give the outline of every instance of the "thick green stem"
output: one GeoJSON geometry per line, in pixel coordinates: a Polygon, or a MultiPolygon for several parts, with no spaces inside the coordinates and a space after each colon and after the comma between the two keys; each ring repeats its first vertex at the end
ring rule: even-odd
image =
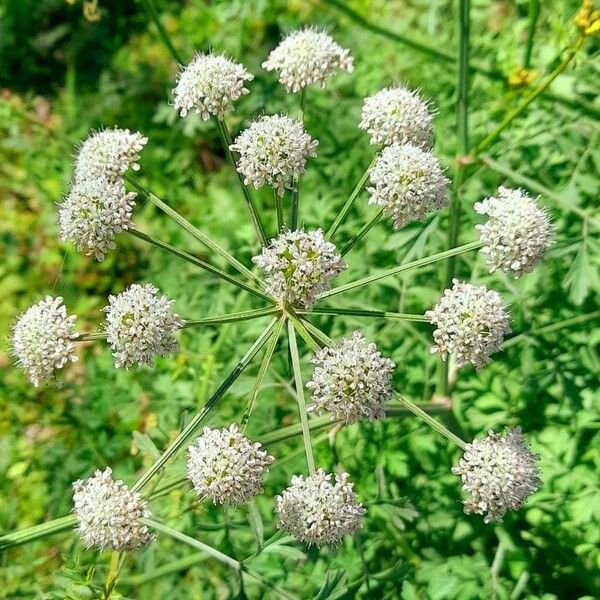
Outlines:
{"type": "Polygon", "coordinates": [[[342,248],[341,252],[341,256],[345,256],[354,246],[357,243],[372,229],[374,225],[378,223],[383,214],[383,209],[380,209],[377,213],[372,216],[370,220],[366,222],[352,239],[342,248]]]}
{"type": "Polygon", "coordinates": [[[62,532],[73,529],[76,523],[76,519],[74,515],[69,515],[55,519],[51,521],[0,536],[0,553],[8,549],[32,542],[62,532]]]}
{"type": "Polygon", "coordinates": [[[403,320],[415,322],[430,322],[425,315],[393,312],[369,309],[362,309],[327,307],[316,307],[310,310],[295,310],[300,315],[307,315],[311,314],[322,315],[336,315],[359,316],[385,319],[392,320],[403,320]]]}
{"type": "Polygon", "coordinates": [[[359,181],[339,212],[338,212],[336,217],[326,234],[326,238],[329,239],[333,236],[349,212],[354,202],[365,186],[368,178],[371,167],[374,165],[377,157],[375,157],[365,171],[359,181]]]}
{"type": "MultiPolygon", "coordinates": [[[[300,174],[293,176],[291,196],[291,205],[290,230],[296,230],[298,226],[299,203],[300,197],[300,174]]],[[[304,115],[304,110],[306,94],[306,88],[303,88],[300,94],[299,115],[298,120],[303,123],[304,115]]]]}
{"type": "Polygon", "coordinates": [[[283,201],[283,197],[276,191],[278,190],[273,190],[274,198],[276,207],[277,223],[277,235],[280,234],[284,226],[283,201]]]}
{"type": "Polygon", "coordinates": [[[241,280],[234,277],[222,270],[209,263],[156,238],[140,231],[133,227],[126,230],[132,235],[140,239],[169,252],[229,282],[259,297],[272,303],[273,301],[270,297],[241,280]]]}
{"type": "Polygon", "coordinates": [[[212,317],[207,317],[202,319],[190,320],[186,320],[184,326],[185,328],[190,327],[206,325],[222,324],[227,323],[236,322],[254,319],[276,314],[282,311],[277,307],[270,307],[239,312],[231,314],[212,317]]]}
{"type": "Polygon", "coordinates": [[[529,0],[528,11],[528,32],[524,55],[523,66],[528,69],[531,67],[531,60],[535,33],[540,12],[540,0],[529,0]]]}
{"type": "Polygon", "coordinates": [[[293,321],[288,321],[288,337],[294,375],[296,394],[300,416],[304,444],[308,469],[311,476],[315,471],[315,465],[312,448],[312,445],[304,395],[304,390],[300,366],[299,356],[293,321]]]}
{"type": "Polygon", "coordinates": [[[195,415],[177,437],[154,463],[140,478],[133,487],[133,491],[140,491],[150,480],[185,444],[200,424],[212,410],[218,402],[268,340],[277,324],[278,319],[274,318],[252,346],[241,359],[200,411],[195,415]]]}
{"type": "Polygon", "coordinates": [[[322,294],[319,298],[322,299],[360,288],[390,276],[396,275],[440,261],[481,247],[482,243],[478,240],[470,243],[403,264],[388,270],[354,281],[342,286],[336,287],[322,294]]]}
{"type": "Polygon", "coordinates": [[[187,232],[198,241],[220,256],[239,272],[259,284],[261,280],[249,269],[207,235],[198,229],[148,189],[141,185],[133,178],[126,175],[125,178],[132,185],[158,208],[171,218],[187,232]]]}
{"type": "Polygon", "coordinates": [[[239,183],[250,214],[251,220],[260,243],[263,247],[267,245],[267,240],[264,229],[259,216],[258,210],[250,191],[244,182],[243,176],[238,172],[235,158],[231,149],[232,139],[226,124],[224,120],[217,118],[218,129],[221,140],[227,159],[234,171],[237,177],[239,183]]]}
{"type": "Polygon", "coordinates": [[[303,322],[292,307],[288,306],[286,309],[286,313],[288,316],[289,320],[293,323],[296,330],[310,349],[316,352],[320,348],[313,338],[309,333],[306,328],[303,322]]]}

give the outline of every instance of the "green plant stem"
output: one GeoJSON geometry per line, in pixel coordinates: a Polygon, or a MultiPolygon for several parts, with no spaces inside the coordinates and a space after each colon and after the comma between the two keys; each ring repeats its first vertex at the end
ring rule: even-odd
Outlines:
{"type": "Polygon", "coordinates": [[[255,309],[231,314],[192,320],[185,320],[184,328],[202,325],[209,325],[229,323],[254,319],[276,314],[282,311],[277,307],[270,307],[268,308],[255,309]]]}
{"type": "Polygon", "coordinates": [[[329,239],[333,236],[349,212],[354,202],[365,186],[369,175],[370,170],[375,163],[377,158],[375,156],[361,177],[359,181],[350,195],[339,212],[338,212],[336,217],[326,234],[326,238],[329,239]]]}
{"type": "Polygon", "coordinates": [[[528,69],[531,67],[531,60],[536,29],[540,11],[540,0],[529,0],[528,7],[528,31],[523,62],[523,66],[528,69]]]}
{"type": "Polygon", "coordinates": [[[316,351],[320,349],[319,345],[308,332],[303,322],[292,307],[288,306],[286,309],[286,313],[290,321],[293,323],[296,330],[300,335],[304,341],[311,350],[316,351]]]}
{"type": "Polygon", "coordinates": [[[276,207],[277,223],[277,236],[281,232],[284,226],[283,205],[283,199],[281,195],[274,189],[273,192],[276,207]]]}
{"type": "Polygon", "coordinates": [[[161,567],[155,568],[149,573],[129,576],[121,578],[119,582],[120,587],[138,587],[148,583],[156,579],[182,571],[186,571],[192,567],[205,561],[209,558],[206,554],[200,553],[195,553],[191,555],[171,562],[161,567]]]}
{"type": "Polygon", "coordinates": [[[242,176],[237,169],[236,160],[230,147],[232,144],[231,136],[224,120],[216,118],[219,133],[226,157],[237,177],[239,183],[250,214],[251,220],[260,243],[263,247],[267,245],[267,240],[263,226],[261,222],[258,210],[250,191],[246,185],[242,176]]]}
{"type": "Polygon", "coordinates": [[[592,216],[586,211],[577,206],[565,201],[560,195],[536,181],[487,156],[479,156],[480,161],[492,170],[508,178],[517,185],[521,185],[526,188],[551,200],[568,211],[572,212],[591,225],[600,230],[600,221],[592,216]]]}
{"type": "Polygon", "coordinates": [[[454,256],[480,248],[483,244],[479,241],[474,241],[454,248],[403,264],[393,268],[349,283],[345,285],[336,287],[322,294],[319,299],[327,298],[342,293],[360,288],[390,276],[396,275],[446,259],[451,256],[454,256]]]}
{"type": "Polygon", "coordinates": [[[315,464],[313,454],[308,418],[304,396],[304,390],[301,373],[299,357],[294,324],[292,321],[288,321],[288,337],[294,375],[296,394],[300,416],[304,444],[308,469],[311,476],[315,471],[315,464]]]}
{"type": "Polygon", "coordinates": [[[242,430],[245,430],[248,423],[257,398],[261,390],[265,375],[280,337],[284,325],[286,321],[286,316],[281,316],[278,321],[276,326],[266,346],[265,353],[255,380],[251,395],[241,421],[242,430]]]}
{"type": "MultiPolygon", "coordinates": [[[[375,33],[447,63],[454,64],[458,61],[454,54],[428,44],[394,32],[371,22],[339,0],[319,0],[323,3],[336,9],[364,28],[375,33]]],[[[600,118],[600,109],[588,102],[577,98],[572,98],[545,90],[542,94],[548,99],[581,111],[590,117],[600,118]]],[[[502,71],[490,69],[481,64],[476,63],[472,61],[469,66],[469,71],[481,74],[491,79],[506,82],[506,75],[502,71]]]]}
{"type": "Polygon", "coordinates": [[[370,220],[365,223],[361,228],[341,250],[341,256],[345,256],[354,246],[358,242],[372,229],[375,224],[379,221],[383,214],[383,207],[377,213],[372,216],[370,220]]]}
{"type": "Polygon", "coordinates": [[[180,55],[173,45],[170,38],[162,24],[157,10],[154,4],[153,0],[142,0],[142,3],[145,8],[148,15],[155,25],[158,31],[159,36],[162,42],[171,54],[174,59],[180,64],[184,64],[180,55]]]}
{"type": "Polygon", "coordinates": [[[32,542],[62,532],[73,529],[76,523],[76,519],[74,515],[69,515],[55,519],[54,520],[0,536],[0,553],[8,549],[32,542]]]}
{"type": "MultiPolygon", "coordinates": [[[[293,176],[291,196],[291,205],[290,230],[296,230],[298,226],[299,203],[300,197],[300,174],[293,176]]],[[[306,88],[303,88],[300,93],[299,114],[298,120],[303,124],[304,118],[304,112],[306,93],[306,88]]]]}
{"type": "Polygon", "coordinates": [[[252,570],[245,564],[196,539],[191,537],[168,526],[151,519],[143,518],[139,520],[149,527],[206,554],[210,557],[219,561],[238,572],[241,572],[263,585],[275,591],[282,597],[294,600],[298,599],[281,588],[280,588],[252,570]]]}
{"type": "Polygon", "coordinates": [[[307,315],[311,314],[320,315],[335,315],[358,316],[377,318],[392,320],[403,320],[415,322],[430,322],[425,315],[403,313],[369,309],[362,309],[327,307],[316,307],[310,310],[296,310],[297,314],[302,315],[307,315]]]}
{"type": "Polygon", "coordinates": [[[73,341],[78,342],[90,341],[99,340],[103,340],[107,338],[106,333],[102,332],[96,332],[92,333],[85,333],[79,334],[79,336],[73,341]]]}
{"type": "Polygon", "coordinates": [[[460,438],[448,429],[441,423],[412,401],[400,395],[396,395],[396,397],[401,404],[414,414],[424,421],[439,433],[464,450],[467,450],[467,444],[460,438]]]}
{"type": "Polygon", "coordinates": [[[138,230],[132,227],[126,231],[136,237],[151,244],[169,252],[215,275],[228,282],[257,296],[272,303],[274,301],[268,296],[241,280],[234,277],[217,267],[205,261],[160,240],[138,230]]]}
{"type": "Polygon", "coordinates": [[[322,346],[328,346],[333,344],[333,341],[323,332],[311,323],[305,318],[300,318],[301,322],[306,328],[310,335],[322,346]]]}
{"type": "Polygon", "coordinates": [[[141,193],[151,202],[179,225],[195,239],[221,257],[240,273],[257,283],[261,283],[257,275],[244,265],[207,235],[198,229],[182,216],[152,192],[137,182],[133,177],[125,175],[126,180],[141,193]]]}
{"type": "Polygon", "coordinates": [[[529,93],[517,107],[507,113],[505,117],[498,126],[477,144],[470,155],[471,161],[476,158],[490,147],[507,127],[519,116],[524,112],[527,107],[549,87],[552,83],[567,67],[585,43],[585,37],[581,36],[577,40],[573,46],[567,50],[566,56],[558,66],[547,76],[543,82],[529,93]]]}
{"type": "Polygon", "coordinates": [[[132,488],[133,491],[140,491],[150,480],[183,446],[201,423],[212,410],[218,402],[268,340],[279,319],[274,318],[251,347],[242,358],[198,413],[194,416],[177,437],[154,463],[140,478],[132,488]]]}
{"type": "Polygon", "coordinates": [[[117,582],[118,578],[123,562],[124,555],[118,551],[113,551],[111,554],[110,565],[103,591],[103,599],[108,600],[110,599],[113,590],[117,582]]]}

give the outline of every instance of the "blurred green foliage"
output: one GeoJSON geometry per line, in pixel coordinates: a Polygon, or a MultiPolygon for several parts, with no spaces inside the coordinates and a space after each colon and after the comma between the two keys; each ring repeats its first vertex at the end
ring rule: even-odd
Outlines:
{"type": "MultiPolygon", "coordinates": [[[[0,532],[8,532],[66,514],[71,506],[70,482],[108,464],[127,482],[171,440],[261,331],[261,321],[183,331],[180,354],[159,360],[155,370],[114,371],[109,351],[100,344],[86,344],[81,361],[61,374],[56,383],[35,391],[13,365],[7,343],[15,316],[46,293],[62,295],[82,331],[98,330],[107,296],[136,281],[150,281],[176,299],[178,313],[193,319],[254,305],[222,282],[122,234],[116,251],[100,264],[56,240],[55,204],[69,187],[73,148],[91,129],[110,124],[140,130],[151,139],[142,156],[141,179],[158,195],[246,262],[254,252],[253,232],[232,173],[225,167],[214,124],[193,116],[181,121],[168,103],[177,69],[140,3],[99,0],[100,21],[85,20],[81,2],[3,0],[0,9],[0,295],[0,532]]],[[[458,480],[449,472],[458,452],[413,418],[355,425],[319,439],[315,458],[325,467],[345,466],[369,510],[358,546],[348,539],[337,549],[306,548],[284,537],[253,561],[253,569],[303,598],[344,598],[460,599],[487,598],[592,598],[600,594],[600,489],[598,482],[600,435],[600,329],[598,321],[536,335],[538,328],[598,310],[600,246],[596,229],[563,207],[567,205],[598,211],[599,124],[582,112],[541,97],[502,137],[489,153],[504,164],[542,183],[560,197],[561,205],[547,200],[559,233],[543,265],[519,281],[487,273],[478,255],[459,257],[459,273],[498,289],[510,301],[515,334],[526,333],[479,373],[466,368],[459,375],[453,411],[467,439],[507,425],[520,425],[541,457],[544,485],[522,511],[493,526],[462,513],[458,480]]],[[[302,185],[301,220],[311,226],[329,224],[370,161],[373,150],[356,126],[362,97],[396,81],[420,88],[436,105],[436,150],[449,166],[455,149],[455,68],[362,28],[325,2],[269,0],[158,2],[163,24],[183,57],[211,48],[239,59],[256,75],[250,95],[241,99],[228,122],[236,132],[255,114],[297,110],[297,103],[259,65],[284,32],[307,23],[327,27],[355,57],[355,73],[336,77],[326,91],[308,91],[306,127],[321,143],[302,185]]],[[[0,598],[100,598],[111,555],[84,550],[74,536],[64,534],[9,551],[0,557],[0,598]]],[[[224,567],[162,537],[147,550],[127,555],[113,598],[272,598],[255,585],[240,591],[238,578],[224,567]]],[[[331,338],[359,328],[397,362],[396,389],[426,402],[434,391],[435,358],[428,353],[430,329],[421,323],[367,321],[363,318],[314,317],[331,338]]],[[[246,510],[224,510],[194,503],[189,491],[176,490],[151,504],[157,517],[241,559],[253,553],[258,525],[249,528],[246,510]]],[[[528,1],[477,0],[472,3],[472,58],[508,74],[523,61],[528,1]]],[[[439,251],[444,245],[447,215],[443,212],[424,226],[415,223],[393,234],[387,222],[376,226],[348,257],[350,268],[339,280],[345,283],[378,267],[439,251]]],[[[365,18],[452,51],[457,47],[455,2],[355,0],[349,4],[365,18]]],[[[338,306],[421,312],[433,305],[442,287],[439,264],[335,300],[338,306]]],[[[253,437],[297,420],[285,347],[279,346],[248,431],[253,437]]],[[[574,34],[571,20],[578,3],[565,0],[543,3],[533,48],[532,68],[541,73],[551,69],[574,34]]],[[[472,141],[480,139],[524,93],[475,73],[472,79],[470,129],[472,141]]],[[[300,441],[275,446],[276,463],[256,504],[268,538],[273,529],[273,497],[304,464],[300,441]]],[[[597,102],[599,65],[593,40],[552,91],[597,102]]],[[[475,238],[472,204],[507,180],[483,167],[463,186],[463,242],[475,238]]],[[[202,255],[203,251],[152,206],[139,203],[135,221],[147,232],[202,255]]],[[[222,425],[240,416],[259,364],[257,360],[229,392],[210,422],[222,425]]],[[[363,195],[337,237],[343,243],[372,212],[363,195]]],[[[274,210],[266,190],[256,195],[273,230],[274,210]]],[[[181,458],[170,467],[165,478],[184,472],[181,458]]]]}

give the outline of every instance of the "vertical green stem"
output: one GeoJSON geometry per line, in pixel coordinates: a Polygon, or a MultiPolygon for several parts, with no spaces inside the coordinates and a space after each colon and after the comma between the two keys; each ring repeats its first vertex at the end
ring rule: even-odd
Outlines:
{"type": "Polygon", "coordinates": [[[315,465],[312,448],[312,445],[304,395],[304,391],[300,367],[299,357],[294,325],[292,321],[288,321],[288,331],[289,343],[295,382],[297,400],[299,409],[306,456],[309,472],[312,475],[315,471],[315,465]]]}
{"type": "Polygon", "coordinates": [[[540,4],[539,0],[529,0],[528,11],[528,32],[524,57],[523,66],[528,69],[531,67],[531,61],[533,46],[535,32],[540,12],[540,4]]]}
{"type": "MultiPolygon", "coordinates": [[[[456,154],[457,155],[453,190],[453,197],[450,209],[450,215],[447,246],[448,249],[455,247],[458,242],[460,230],[461,204],[460,190],[465,172],[465,166],[460,158],[467,154],[469,150],[468,121],[469,65],[470,41],[470,0],[459,0],[459,30],[458,91],[456,120],[458,139],[456,154]]],[[[446,396],[451,392],[448,380],[448,362],[440,362],[438,368],[437,392],[446,396]]],[[[444,283],[445,288],[449,287],[455,275],[456,267],[456,256],[450,256],[447,261],[444,283]]]]}
{"type": "Polygon", "coordinates": [[[367,234],[380,219],[383,214],[383,209],[380,209],[377,213],[372,216],[370,220],[366,222],[353,238],[342,248],[341,252],[341,256],[345,256],[354,246],[357,243],[367,234]]]}
{"type": "Polygon", "coordinates": [[[256,205],[252,196],[241,175],[237,169],[235,158],[230,148],[232,141],[230,133],[224,120],[217,118],[218,129],[221,140],[227,159],[234,171],[236,175],[249,210],[251,219],[257,235],[262,246],[267,246],[267,240],[264,229],[262,225],[256,205]]]}
{"type": "Polygon", "coordinates": [[[277,234],[279,235],[282,230],[284,225],[283,206],[283,199],[281,195],[275,190],[273,190],[276,207],[277,221],[277,234]]]}
{"type": "Polygon", "coordinates": [[[153,0],[143,0],[142,4],[143,4],[148,15],[155,25],[158,31],[159,37],[172,56],[178,63],[183,64],[182,58],[178,52],[174,47],[169,37],[160,20],[160,17],[154,4],[153,0]]]}
{"type": "MultiPolygon", "coordinates": [[[[298,223],[299,200],[300,184],[300,175],[298,174],[293,179],[293,183],[291,195],[291,210],[290,229],[293,230],[297,229],[298,223]]],[[[303,88],[300,94],[299,119],[302,123],[304,118],[304,111],[306,92],[306,88],[303,88]]]]}

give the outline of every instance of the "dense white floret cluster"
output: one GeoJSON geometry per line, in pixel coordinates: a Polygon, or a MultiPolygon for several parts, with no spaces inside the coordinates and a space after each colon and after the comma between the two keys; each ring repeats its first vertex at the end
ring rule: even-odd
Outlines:
{"type": "Polygon", "coordinates": [[[252,75],[240,64],[234,62],[222,55],[207,53],[197,55],[179,74],[176,86],[173,90],[175,110],[184,118],[192,109],[204,120],[208,120],[212,116],[222,119],[228,111],[232,110],[234,101],[250,91],[245,87],[245,82],[254,79],[252,75]]]}
{"type": "Polygon", "coordinates": [[[312,377],[306,386],[312,393],[312,402],[306,410],[321,413],[328,412],[336,419],[348,424],[362,420],[372,420],[382,418],[385,414],[385,403],[393,395],[392,380],[392,373],[395,366],[394,362],[382,356],[376,345],[366,340],[360,332],[354,332],[351,337],[342,340],[329,347],[325,347],[317,351],[311,360],[314,366],[312,377]]]}
{"type": "Polygon", "coordinates": [[[385,88],[364,100],[359,127],[367,132],[370,136],[370,143],[389,145],[393,143],[409,144],[426,149],[431,147],[433,139],[433,116],[427,104],[416,90],[409,90],[401,86],[385,88]]]}
{"type": "Polygon", "coordinates": [[[293,178],[304,172],[307,157],[315,157],[318,143],[305,130],[301,122],[284,115],[273,115],[260,118],[239,134],[229,149],[238,153],[237,170],[243,175],[245,184],[250,184],[257,189],[265,185],[271,185],[280,196],[284,194],[286,187],[290,187],[293,178]]]}
{"type": "Polygon", "coordinates": [[[289,487],[276,497],[276,509],[278,516],[278,528],[306,543],[319,545],[339,542],[343,536],[353,534],[361,527],[363,514],[367,511],[358,501],[347,473],[335,474],[327,474],[322,468],[309,476],[293,476],[289,487]]]}
{"type": "Polygon", "coordinates": [[[105,308],[107,340],[112,349],[116,367],[128,368],[133,365],[152,365],[156,357],[168,354],[176,350],[177,344],[173,334],[186,323],[172,310],[174,301],[163,295],[159,297],[157,288],[150,284],[133,284],[122,293],[109,297],[109,305],[105,308]]]}
{"type": "Polygon", "coordinates": [[[431,211],[443,208],[448,204],[448,188],[449,182],[439,161],[433,154],[409,144],[394,144],[383,149],[370,172],[369,203],[383,207],[384,214],[392,219],[394,228],[398,229],[410,222],[424,220],[431,211]]]}
{"type": "Polygon", "coordinates": [[[526,440],[522,434],[520,428],[508,428],[503,435],[490,431],[485,438],[475,440],[469,444],[458,464],[451,471],[461,477],[463,490],[468,496],[464,503],[466,512],[484,515],[484,522],[501,521],[507,511],[520,509],[528,497],[536,491],[541,484],[537,462],[539,456],[532,452],[526,440]]]}
{"type": "Polygon", "coordinates": [[[147,526],[140,523],[140,518],[151,518],[151,513],[146,502],[139,493],[132,492],[122,481],[113,479],[111,469],[107,467],[104,471],[97,470],[93,476],[85,480],[79,480],[73,483],[73,511],[78,522],[77,530],[83,542],[87,548],[93,547],[102,550],[106,549],[119,551],[136,549],[149,543],[153,538],[147,526]]]}
{"type": "Polygon", "coordinates": [[[102,177],[112,182],[119,182],[128,169],[138,170],[140,153],[149,139],[138,132],[131,132],[127,129],[112,128],[92,133],[82,144],[77,154],[74,181],[91,180],[102,177]]]}
{"type": "Polygon", "coordinates": [[[20,365],[34,386],[38,387],[42,382],[50,378],[56,369],[61,369],[68,362],[77,362],[74,340],[78,337],[74,327],[76,317],[68,315],[62,297],[48,296],[30,307],[18,318],[13,328],[12,339],[13,351],[20,365]]]}
{"type": "Polygon", "coordinates": [[[262,250],[260,255],[253,257],[252,261],[263,270],[265,291],[276,300],[305,308],[312,308],[319,295],[329,289],[332,280],[343,271],[346,267],[334,244],[325,240],[322,229],[309,232],[299,230],[282,232],[277,239],[272,239],[270,245],[262,250]]]}
{"type": "Polygon", "coordinates": [[[442,297],[432,310],[426,312],[429,321],[436,326],[433,336],[435,345],[430,350],[445,359],[451,354],[455,352],[457,367],[470,363],[479,369],[489,362],[491,354],[500,349],[505,335],[510,332],[510,317],[499,294],[485,287],[461,282],[455,279],[451,289],[446,289],[442,297]]]}
{"type": "Polygon", "coordinates": [[[61,240],[74,243],[78,249],[88,255],[94,255],[98,261],[103,260],[107,252],[115,248],[114,238],[116,234],[132,226],[132,214],[135,204],[136,193],[127,191],[121,180],[112,181],[102,176],[75,181],[68,195],[59,206],[58,217],[61,240]]]}
{"type": "Polygon", "coordinates": [[[517,278],[524,273],[529,272],[540,262],[551,243],[553,229],[547,209],[539,207],[535,200],[519,189],[510,189],[500,186],[496,197],[487,198],[473,206],[477,213],[488,215],[488,219],[484,224],[476,226],[480,233],[480,238],[484,245],[481,251],[485,256],[491,272],[498,269],[517,278]]]}
{"type": "Polygon", "coordinates": [[[338,70],[353,71],[353,60],[348,50],[340,46],[326,33],[311,27],[289,33],[270,54],[268,58],[262,65],[267,71],[276,71],[279,77],[279,81],[287,88],[288,92],[297,92],[312,84],[316,84],[324,88],[328,78],[335,74],[338,70]]]}
{"type": "Polygon", "coordinates": [[[216,429],[205,427],[202,434],[188,449],[187,472],[196,492],[202,497],[208,497],[216,504],[240,504],[246,502],[262,491],[263,477],[274,460],[262,447],[261,443],[254,443],[241,433],[235,423],[228,428],[216,429]]]}

